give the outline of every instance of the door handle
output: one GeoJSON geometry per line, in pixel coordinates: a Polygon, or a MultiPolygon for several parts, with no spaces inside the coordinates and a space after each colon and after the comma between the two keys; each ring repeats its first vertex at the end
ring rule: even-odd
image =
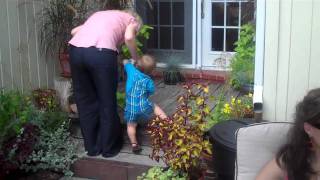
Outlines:
{"type": "Polygon", "coordinates": [[[203,20],[205,16],[204,11],[204,0],[201,0],[201,17],[203,20]]]}

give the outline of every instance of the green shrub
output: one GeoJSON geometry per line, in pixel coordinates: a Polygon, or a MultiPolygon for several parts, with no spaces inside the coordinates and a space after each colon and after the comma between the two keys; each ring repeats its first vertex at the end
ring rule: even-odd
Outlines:
{"type": "Polygon", "coordinates": [[[142,175],[137,177],[137,180],[186,180],[188,175],[179,173],[178,172],[170,168],[167,170],[162,169],[164,168],[158,167],[151,167],[147,172],[142,174],[142,175]]]}
{"type": "Polygon", "coordinates": [[[35,107],[33,106],[31,102],[30,97],[23,95],[21,93],[13,91],[7,92],[0,91],[0,149],[2,145],[2,144],[5,140],[18,134],[21,130],[24,124],[32,120],[37,114],[35,113],[36,111],[35,107]]]}
{"type": "Polygon", "coordinates": [[[72,176],[73,174],[71,170],[70,171],[70,166],[75,162],[77,158],[76,151],[76,147],[74,143],[70,140],[70,136],[68,131],[68,127],[65,121],[58,129],[52,132],[49,132],[42,129],[40,133],[40,139],[33,152],[21,167],[23,169],[27,171],[31,171],[35,172],[39,170],[50,170],[59,172],[63,172],[67,176],[72,176]]]}
{"type": "Polygon", "coordinates": [[[161,119],[157,117],[148,124],[148,132],[151,137],[152,152],[150,157],[158,162],[161,159],[174,170],[181,171],[190,174],[196,169],[201,169],[200,160],[204,153],[211,154],[211,144],[204,136],[206,121],[210,111],[209,107],[206,103],[208,98],[209,86],[198,84],[186,85],[184,86],[186,93],[177,98],[178,104],[177,110],[172,117],[165,119],[161,119]]]}
{"type": "Polygon", "coordinates": [[[223,121],[228,120],[228,116],[224,113],[223,112],[225,102],[226,102],[224,93],[223,92],[219,94],[216,100],[216,104],[212,112],[210,112],[209,118],[207,120],[206,129],[208,130],[214,125],[218,123],[223,121]]]}
{"type": "MultiPolygon", "coordinates": [[[[141,55],[143,54],[142,50],[143,46],[143,41],[149,39],[150,35],[150,30],[154,29],[153,28],[153,27],[147,25],[143,25],[137,35],[136,41],[137,47],[137,52],[140,56],[141,55]]],[[[128,48],[126,45],[123,45],[121,48],[121,54],[123,58],[127,59],[131,58],[129,49],[128,48]]]]}
{"type": "Polygon", "coordinates": [[[67,123],[68,121],[68,117],[66,112],[60,111],[39,111],[38,114],[39,114],[36,119],[35,117],[32,121],[32,123],[36,125],[41,129],[48,132],[52,132],[58,130],[56,129],[60,128],[63,123],[67,123]]]}
{"type": "Polygon", "coordinates": [[[230,82],[233,87],[237,89],[238,89],[245,84],[252,84],[254,79],[254,63],[255,47],[255,43],[254,39],[255,35],[255,29],[254,25],[250,24],[247,24],[242,26],[239,40],[235,43],[236,47],[235,50],[236,54],[235,55],[231,60],[231,65],[230,63],[231,71],[231,77],[230,82]]]}

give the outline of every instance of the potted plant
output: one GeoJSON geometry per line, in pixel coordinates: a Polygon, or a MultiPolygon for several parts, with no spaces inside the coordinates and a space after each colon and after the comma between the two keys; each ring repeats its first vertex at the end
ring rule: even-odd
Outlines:
{"type": "Polygon", "coordinates": [[[180,71],[179,65],[180,63],[180,58],[172,54],[169,54],[167,58],[167,65],[164,71],[163,72],[164,83],[168,85],[175,85],[178,83],[183,81],[184,79],[180,71]]]}
{"type": "Polygon", "coordinates": [[[152,152],[150,157],[158,162],[161,159],[172,169],[181,173],[186,173],[189,178],[198,179],[204,176],[204,170],[201,165],[201,159],[204,154],[211,154],[211,145],[208,140],[204,138],[204,135],[206,123],[206,118],[208,118],[209,113],[209,107],[206,103],[208,96],[208,86],[197,84],[193,85],[185,85],[186,93],[178,98],[179,105],[175,114],[167,119],[161,119],[157,117],[148,124],[148,132],[151,137],[151,142],[152,152]]]}
{"type": "Polygon", "coordinates": [[[252,92],[253,90],[254,76],[254,66],[255,44],[255,39],[254,41],[255,33],[255,29],[254,25],[249,23],[250,24],[243,25],[240,32],[240,36],[239,40],[235,43],[236,47],[235,50],[236,54],[235,55],[231,60],[231,65],[230,63],[231,71],[230,82],[231,84],[235,89],[242,90],[245,92],[252,92]]]}
{"type": "Polygon", "coordinates": [[[71,77],[71,72],[69,62],[69,56],[67,50],[68,46],[67,42],[72,38],[70,33],[73,28],[83,23],[86,18],[93,12],[101,9],[105,5],[101,1],[91,2],[83,0],[74,1],[66,0],[50,0],[44,4],[43,9],[38,15],[40,28],[39,29],[39,36],[40,44],[42,51],[45,55],[58,56],[60,62],[61,70],[61,75],[65,77],[71,77]]]}

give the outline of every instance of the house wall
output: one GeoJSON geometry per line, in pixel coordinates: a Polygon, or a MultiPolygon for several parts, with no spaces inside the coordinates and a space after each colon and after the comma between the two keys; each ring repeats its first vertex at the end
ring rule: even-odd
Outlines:
{"type": "Polygon", "coordinates": [[[0,0],[0,76],[0,88],[2,87],[8,89],[18,89],[22,91],[25,91],[36,88],[53,87],[53,80],[58,71],[58,67],[56,58],[46,58],[42,56],[39,47],[37,36],[38,25],[36,19],[41,14],[41,3],[44,1],[20,0],[0,0]]]}
{"type": "Polygon", "coordinates": [[[301,100],[308,90],[316,87],[320,87],[320,50],[319,46],[320,38],[320,25],[319,21],[320,17],[320,1],[316,0],[266,0],[265,39],[264,79],[263,104],[263,118],[270,121],[292,121],[296,103],[301,100]]]}

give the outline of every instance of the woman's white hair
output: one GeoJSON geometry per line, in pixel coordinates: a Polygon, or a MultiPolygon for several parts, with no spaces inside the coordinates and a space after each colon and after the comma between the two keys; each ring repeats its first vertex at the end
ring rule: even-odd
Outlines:
{"type": "Polygon", "coordinates": [[[127,9],[123,10],[123,11],[133,16],[139,24],[139,28],[141,28],[143,25],[143,21],[140,15],[135,11],[131,9],[127,9]]]}

